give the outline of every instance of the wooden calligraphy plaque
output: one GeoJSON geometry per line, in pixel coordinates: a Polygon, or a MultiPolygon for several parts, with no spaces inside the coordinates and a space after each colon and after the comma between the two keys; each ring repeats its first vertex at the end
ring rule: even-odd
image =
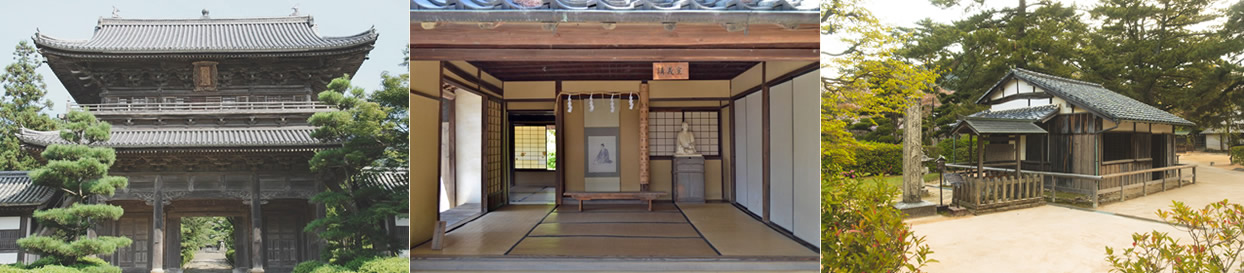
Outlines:
{"type": "Polygon", "coordinates": [[[684,80],[689,79],[689,62],[653,62],[653,80],[684,80]]]}

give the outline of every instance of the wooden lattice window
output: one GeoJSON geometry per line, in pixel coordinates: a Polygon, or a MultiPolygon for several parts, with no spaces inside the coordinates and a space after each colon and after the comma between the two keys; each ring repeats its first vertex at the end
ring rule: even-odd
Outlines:
{"type": "Polygon", "coordinates": [[[696,151],[705,156],[719,156],[719,116],[717,111],[655,111],[649,113],[649,156],[674,156],[677,145],[677,137],[681,129],[682,122],[686,121],[689,129],[695,137],[696,151]]]}
{"type": "Polygon", "coordinates": [[[503,139],[502,130],[502,106],[499,100],[494,100],[490,99],[486,101],[486,144],[485,159],[487,163],[486,176],[487,182],[488,208],[497,208],[505,204],[508,198],[505,195],[503,172],[502,143],[503,139]]]}
{"type": "Polygon", "coordinates": [[[12,229],[10,230],[0,230],[0,251],[15,251],[19,249],[19,248],[16,242],[19,239],[23,237],[20,230],[16,229],[12,229]]]}

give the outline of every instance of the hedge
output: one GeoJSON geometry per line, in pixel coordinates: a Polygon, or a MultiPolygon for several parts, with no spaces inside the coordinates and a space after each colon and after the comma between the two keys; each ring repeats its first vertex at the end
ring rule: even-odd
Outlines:
{"type": "Polygon", "coordinates": [[[1235,164],[1244,165],[1244,146],[1237,146],[1229,148],[1229,153],[1232,163],[1235,164]]]}
{"type": "Polygon", "coordinates": [[[864,174],[877,175],[901,173],[902,163],[902,144],[881,143],[862,141],[860,146],[855,152],[855,164],[848,165],[843,168],[843,173],[853,173],[857,175],[862,175],[864,174]]]}
{"type": "MultiPolygon", "coordinates": [[[[293,273],[402,273],[409,272],[409,262],[408,258],[400,257],[389,257],[387,258],[373,257],[362,259],[356,259],[357,263],[357,271],[351,269],[349,265],[345,266],[326,264],[320,261],[307,261],[300,263],[294,268],[293,273]]],[[[6,273],[1,270],[0,273],[6,273]]],[[[350,262],[355,264],[355,261],[350,262]]]]}
{"type": "Polygon", "coordinates": [[[406,272],[410,270],[409,264],[410,262],[408,258],[400,257],[389,257],[391,258],[378,259],[370,261],[359,267],[358,273],[385,273],[406,272]]]}

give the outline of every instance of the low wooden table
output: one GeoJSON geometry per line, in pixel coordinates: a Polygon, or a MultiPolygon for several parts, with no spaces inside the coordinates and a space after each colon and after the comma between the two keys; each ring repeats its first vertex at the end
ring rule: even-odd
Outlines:
{"type": "Polygon", "coordinates": [[[648,211],[653,211],[652,201],[667,194],[666,192],[655,192],[649,191],[647,192],[565,192],[564,195],[578,200],[579,204],[579,211],[583,212],[583,201],[588,200],[643,200],[648,202],[648,211]]]}

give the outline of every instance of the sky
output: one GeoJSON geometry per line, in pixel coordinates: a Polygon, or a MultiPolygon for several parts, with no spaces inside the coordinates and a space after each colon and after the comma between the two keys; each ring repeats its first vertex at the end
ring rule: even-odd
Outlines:
{"type": "MultiPolygon", "coordinates": [[[[71,1],[5,1],[0,11],[0,57],[0,68],[13,62],[12,51],[19,41],[24,40],[30,42],[37,30],[47,35],[62,39],[85,40],[91,37],[100,17],[112,17],[113,6],[117,8],[122,18],[145,19],[192,19],[201,17],[201,11],[207,8],[212,18],[265,17],[289,16],[297,5],[300,15],[312,15],[321,36],[345,36],[361,33],[374,26],[380,35],[374,48],[353,79],[353,84],[369,91],[381,89],[380,72],[387,71],[397,75],[407,70],[399,65],[403,59],[402,50],[408,46],[409,8],[407,2],[391,0],[315,1],[282,1],[228,0],[206,1],[170,0],[156,1],[118,0],[75,0],[71,1]]],[[[45,64],[38,69],[47,85],[48,93],[47,97],[53,101],[54,107],[47,112],[53,115],[65,112],[67,102],[72,100],[62,84],[45,64]]]]}

